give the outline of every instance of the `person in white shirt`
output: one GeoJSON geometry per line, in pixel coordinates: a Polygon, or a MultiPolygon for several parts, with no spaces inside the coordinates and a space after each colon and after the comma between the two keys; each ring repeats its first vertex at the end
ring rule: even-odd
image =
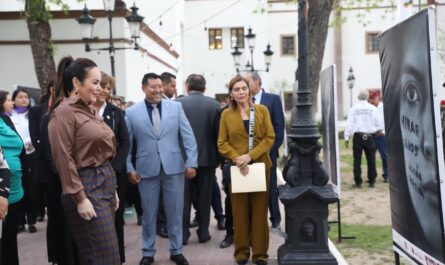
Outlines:
{"type": "Polygon", "coordinates": [[[369,94],[368,90],[361,90],[358,96],[359,102],[350,109],[347,121],[347,127],[344,133],[345,144],[348,149],[350,135],[353,135],[354,178],[355,183],[354,188],[361,188],[362,184],[361,171],[361,163],[362,151],[364,151],[366,156],[368,168],[368,183],[371,188],[375,187],[375,181],[377,173],[376,170],[375,157],[376,147],[373,135],[379,131],[382,127],[378,109],[367,101],[369,94]]]}
{"type": "Polygon", "coordinates": [[[372,90],[374,91],[369,91],[369,102],[373,105],[378,108],[379,112],[379,117],[381,121],[379,131],[375,134],[374,139],[376,146],[377,150],[379,151],[382,162],[384,183],[388,183],[388,176],[387,157],[386,144],[384,126],[383,102],[380,101],[381,98],[379,90],[372,90]]]}
{"type": "Polygon", "coordinates": [[[34,170],[34,155],[35,149],[32,144],[29,129],[29,123],[28,114],[30,106],[30,96],[29,92],[21,88],[17,88],[12,95],[12,100],[14,103],[14,108],[11,115],[11,119],[16,129],[24,144],[26,155],[22,161],[22,182],[24,190],[24,210],[25,216],[19,222],[19,230],[24,230],[25,221],[28,226],[28,231],[34,234],[37,230],[35,225],[37,220],[38,198],[37,194],[38,190],[33,176],[34,170]]]}

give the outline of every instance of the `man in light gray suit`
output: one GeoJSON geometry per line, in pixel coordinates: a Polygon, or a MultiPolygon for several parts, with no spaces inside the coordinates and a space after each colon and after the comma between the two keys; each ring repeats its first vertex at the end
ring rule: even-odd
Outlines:
{"type": "Polygon", "coordinates": [[[127,171],[130,182],[138,183],[143,211],[142,248],[143,256],[139,265],[149,265],[154,263],[156,232],[156,219],[160,191],[162,188],[164,205],[167,217],[168,232],[170,241],[170,259],[178,265],[189,265],[182,253],[182,225],[183,207],[184,176],[190,179],[196,176],[197,158],[197,149],[195,137],[180,103],[162,99],[162,83],[160,77],[153,73],[147,73],[142,80],[142,89],[146,96],[145,100],[138,103],[126,110],[126,120],[131,144],[134,138],[137,147],[136,154],[136,170],[131,162],[131,154],[127,158],[127,171]],[[182,147],[186,156],[186,161],[182,153],[182,147]]]}
{"type": "Polygon", "coordinates": [[[199,242],[202,243],[209,241],[211,237],[209,233],[210,211],[212,199],[212,190],[215,179],[215,171],[217,164],[218,149],[216,144],[218,136],[220,109],[219,103],[214,99],[204,96],[206,85],[205,78],[201,75],[192,74],[187,78],[186,85],[188,96],[176,99],[181,102],[185,113],[191,125],[197,142],[198,152],[198,166],[196,178],[186,181],[184,215],[183,223],[184,229],[184,242],[187,242],[190,235],[189,229],[191,201],[192,196],[196,196],[197,219],[199,227],[197,231],[199,242]]]}

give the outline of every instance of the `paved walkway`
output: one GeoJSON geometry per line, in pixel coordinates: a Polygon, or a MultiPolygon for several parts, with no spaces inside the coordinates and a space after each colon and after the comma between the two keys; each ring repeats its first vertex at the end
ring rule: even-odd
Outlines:
{"type": "MultiPolygon", "coordinates": [[[[219,244],[225,235],[225,231],[219,231],[216,227],[216,221],[212,219],[210,230],[212,237],[211,241],[202,244],[198,243],[198,239],[196,233],[196,228],[191,229],[192,236],[190,237],[188,245],[184,247],[184,254],[191,265],[228,265],[236,264],[233,260],[233,245],[225,249],[220,249],[219,244]]],[[[18,237],[20,265],[43,265],[50,264],[47,262],[46,237],[46,218],[45,221],[37,224],[37,233],[31,234],[26,231],[19,234],[18,237]]],[[[125,232],[126,260],[126,265],[138,265],[141,258],[141,227],[136,225],[136,217],[126,218],[125,232]]],[[[157,253],[155,257],[155,265],[175,264],[169,260],[168,244],[168,240],[163,238],[158,237],[157,244],[157,253]]],[[[276,258],[278,248],[285,240],[272,233],[270,235],[269,260],[269,264],[277,264],[276,258]]]]}
{"type": "MultiPolygon", "coordinates": [[[[210,226],[211,240],[205,243],[199,243],[196,233],[196,228],[191,229],[191,236],[187,246],[184,246],[184,255],[189,261],[190,265],[230,265],[235,264],[233,257],[233,245],[224,249],[219,248],[220,243],[224,238],[226,232],[217,230],[216,221],[212,218],[210,226]]],[[[26,231],[19,234],[18,239],[19,257],[21,265],[44,265],[49,264],[47,261],[46,236],[46,218],[45,221],[37,224],[38,231],[32,235],[26,231]]],[[[141,226],[137,226],[135,215],[126,217],[125,235],[126,260],[125,265],[138,265],[141,258],[141,226]]],[[[155,256],[155,265],[175,265],[169,259],[169,244],[168,239],[158,237],[156,245],[157,253],[155,256]]],[[[271,231],[269,245],[269,265],[277,265],[277,248],[284,243],[284,239],[271,231]]],[[[347,264],[342,259],[332,244],[333,253],[337,258],[340,264],[347,264]]],[[[284,207],[280,203],[282,218],[282,228],[284,231],[284,207]]],[[[285,183],[279,171],[278,181],[279,185],[285,183]]],[[[221,175],[218,169],[217,174],[218,182],[221,183],[221,175]]],[[[225,193],[221,191],[224,200],[225,193]]],[[[213,218],[213,211],[211,215],[213,218]]]]}

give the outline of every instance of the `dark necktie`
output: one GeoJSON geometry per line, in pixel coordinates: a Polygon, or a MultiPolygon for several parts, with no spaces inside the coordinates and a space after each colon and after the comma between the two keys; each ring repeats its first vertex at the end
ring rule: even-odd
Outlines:
{"type": "Polygon", "coordinates": [[[159,134],[160,128],[160,123],[161,123],[159,110],[157,108],[157,104],[151,104],[153,108],[152,113],[152,121],[153,127],[155,131],[156,134],[159,134]]]}

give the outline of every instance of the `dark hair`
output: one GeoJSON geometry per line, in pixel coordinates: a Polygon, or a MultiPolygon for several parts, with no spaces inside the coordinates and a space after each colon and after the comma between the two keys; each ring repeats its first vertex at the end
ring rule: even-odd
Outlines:
{"type": "Polygon", "coordinates": [[[61,102],[65,98],[69,97],[70,93],[73,91],[74,87],[72,80],[75,76],[80,82],[83,82],[87,76],[89,70],[97,66],[95,62],[87,58],[78,58],[74,60],[72,56],[66,56],[61,59],[58,66],[57,71],[57,79],[56,84],[55,99],[53,105],[50,107],[52,112],[61,102]]]}
{"type": "MultiPolygon", "coordinates": [[[[240,75],[237,75],[230,80],[228,87],[229,93],[228,91],[229,101],[229,106],[233,109],[237,108],[237,104],[235,100],[230,96],[230,92],[232,91],[234,85],[239,82],[241,81],[245,82],[247,86],[249,89],[249,97],[251,93],[250,90],[249,83],[245,78],[240,75]]],[[[249,106],[251,103],[249,98],[249,100],[249,106]]]]}
{"type": "Polygon", "coordinates": [[[121,96],[115,95],[111,97],[112,100],[116,100],[121,102],[121,104],[124,104],[125,103],[123,97],[121,96]]]}
{"type": "Polygon", "coordinates": [[[144,86],[148,84],[148,80],[151,79],[160,79],[162,78],[158,75],[154,73],[149,73],[145,74],[142,80],[142,85],[144,86]]]}
{"type": "Polygon", "coordinates": [[[259,85],[261,88],[262,83],[261,78],[257,71],[252,71],[254,72],[250,72],[252,79],[252,80],[257,81],[259,81],[259,85]]]}
{"type": "Polygon", "coordinates": [[[50,81],[47,86],[46,93],[43,95],[41,97],[39,101],[40,104],[43,104],[48,101],[51,95],[51,91],[50,89],[51,87],[55,87],[55,83],[54,79],[50,81]]]}
{"type": "Polygon", "coordinates": [[[170,83],[172,79],[176,79],[176,76],[168,72],[163,72],[160,76],[160,77],[162,81],[163,85],[170,83]]]}
{"type": "Polygon", "coordinates": [[[1,90],[0,91],[0,114],[3,114],[4,110],[4,106],[3,106],[6,101],[7,97],[9,93],[9,92],[1,90]]]}
{"type": "Polygon", "coordinates": [[[12,101],[15,101],[15,99],[20,92],[26,93],[28,95],[29,101],[28,106],[25,107],[29,108],[31,104],[31,96],[30,94],[26,89],[22,88],[18,88],[13,92],[12,97],[12,101]]]}
{"type": "Polygon", "coordinates": [[[188,89],[191,90],[195,91],[204,92],[206,88],[206,81],[204,77],[204,76],[197,74],[193,74],[189,75],[186,81],[187,86],[188,84],[188,89]]]}

